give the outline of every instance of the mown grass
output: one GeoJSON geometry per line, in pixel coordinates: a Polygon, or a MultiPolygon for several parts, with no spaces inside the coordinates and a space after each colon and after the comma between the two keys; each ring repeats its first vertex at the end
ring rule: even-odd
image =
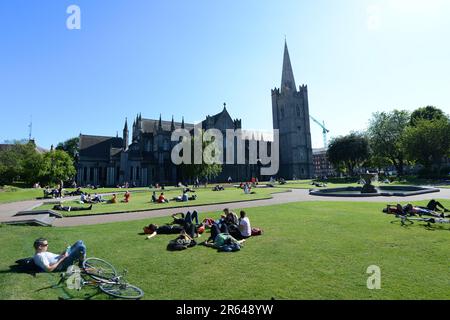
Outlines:
{"type": "MultiPolygon", "coordinates": [[[[166,208],[204,205],[208,204],[225,203],[243,201],[266,199],[271,198],[271,194],[278,192],[286,192],[286,189],[270,188],[258,188],[254,189],[255,194],[245,194],[242,189],[232,188],[228,188],[223,191],[213,191],[209,188],[198,188],[195,193],[189,195],[196,194],[198,199],[186,202],[178,202],[173,200],[168,203],[161,204],[151,202],[152,192],[135,192],[131,191],[132,194],[129,203],[120,202],[123,200],[123,195],[118,195],[118,203],[114,204],[105,202],[97,204],[93,204],[92,210],[84,211],[60,211],[65,216],[74,216],[111,213],[124,212],[131,212],[166,208]]],[[[167,199],[171,199],[181,195],[181,189],[173,189],[171,190],[165,190],[164,194],[167,199]]],[[[88,205],[79,204],[79,200],[76,200],[63,202],[64,206],[88,207],[88,205]]],[[[55,203],[47,203],[34,209],[39,210],[52,209],[55,203]]],[[[104,200],[110,200],[113,196],[105,196],[104,200]]],[[[161,192],[159,189],[156,194],[157,198],[161,192]]],[[[54,202],[60,202],[57,198],[54,202]]]]}
{"type": "MultiPolygon", "coordinates": [[[[60,288],[48,288],[59,280],[58,274],[39,274],[35,277],[25,274],[10,272],[9,267],[16,259],[33,255],[32,243],[35,238],[42,236],[49,238],[50,251],[58,252],[78,239],[84,240],[88,248],[88,255],[107,259],[120,269],[129,269],[127,280],[145,290],[145,299],[161,300],[210,299],[322,299],[450,299],[449,289],[450,227],[427,229],[419,223],[408,227],[389,223],[396,218],[381,213],[384,204],[340,202],[307,202],[247,209],[252,225],[264,228],[264,236],[250,238],[239,253],[218,253],[213,249],[199,246],[180,252],[168,252],[165,245],[176,236],[158,236],[150,241],[140,234],[143,226],[151,222],[162,224],[171,220],[167,218],[78,227],[56,228],[5,226],[0,227],[0,242],[2,249],[2,258],[0,262],[0,299],[56,299],[60,297],[82,299],[95,291],[87,289],[78,292],[60,288]],[[371,264],[381,267],[381,290],[368,290],[366,284],[369,276],[366,271],[371,264]]],[[[219,213],[202,213],[201,217],[217,217],[219,213]]],[[[99,294],[92,299],[109,299],[106,295],[99,294]]],[[[449,199],[441,201],[448,207],[450,203],[449,199]]],[[[200,240],[207,238],[205,233],[200,240]]]]}
{"type": "MultiPolygon", "coordinates": [[[[0,204],[4,203],[8,203],[22,201],[39,199],[43,197],[44,193],[43,189],[25,188],[19,188],[15,187],[5,186],[0,191],[0,204]]],[[[100,188],[95,190],[91,189],[84,188],[80,190],[88,193],[100,193],[125,192],[126,190],[122,188],[100,188]]],[[[138,191],[148,191],[150,188],[135,188],[129,190],[138,191]]],[[[75,188],[66,188],[66,193],[70,192],[75,191],[75,188]]]]}

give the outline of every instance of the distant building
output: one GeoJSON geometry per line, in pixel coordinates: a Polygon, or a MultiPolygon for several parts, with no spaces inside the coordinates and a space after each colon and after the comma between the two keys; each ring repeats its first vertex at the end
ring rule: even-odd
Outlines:
{"type": "Polygon", "coordinates": [[[320,178],[334,176],[336,175],[336,171],[334,169],[332,165],[328,160],[327,153],[327,149],[325,148],[321,148],[319,149],[313,149],[313,158],[314,172],[314,176],[320,178]]]}
{"type": "Polygon", "coordinates": [[[306,85],[302,85],[297,89],[295,82],[288,49],[287,45],[285,42],[281,87],[280,89],[275,88],[272,93],[273,128],[279,130],[280,138],[280,169],[279,176],[288,179],[298,178],[303,179],[313,177],[313,171],[312,147],[311,138],[308,93],[308,89],[306,85]]]}
{"type": "MultiPolygon", "coordinates": [[[[177,142],[171,142],[171,133],[177,129],[182,128],[192,131],[195,124],[184,123],[184,117],[182,122],[168,121],[149,119],[143,119],[140,113],[133,122],[131,138],[128,126],[128,121],[125,121],[122,137],[106,137],[80,134],[79,151],[77,166],[77,185],[93,185],[112,186],[126,183],[130,185],[145,186],[158,183],[173,184],[184,180],[182,168],[173,164],[171,160],[171,152],[177,142]]],[[[310,130],[308,97],[307,86],[296,87],[287,45],[285,43],[281,87],[272,90],[272,106],[273,128],[279,130],[280,146],[280,165],[277,177],[288,179],[297,178],[311,178],[313,174],[313,161],[310,130]]],[[[230,176],[234,182],[248,181],[253,177],[258,177],[259,167],[255,164],[249,164],[248,156],[249,141],[257,141],[262,137],[252,137],[246,140],[246,164],[224,164],[222,172],[216,180],[221,181],[227,181],[230,176]]],[[[233,120],[224,106],[223,111],[213,116],[208,116],[200,124],[202,129],[206,130],[214,128],[220,130],[224,136],[227,129],[242,129],[242,124],[240,119],[233,120]]],[[[227,147],[224,143],[224,155],[227,147]]]]}
{"type": "MultiPolygon", "coordinates": [[[[25,144],[30,143],[34,145],[35,147],[36,152],[42,154],[49,151],[47,149],[37,146],[35,140],[33,139],[29,139],[31,140],[23,140],[16,142],[20,144],[25,144]]],[[[7,143],[5,144],[0,144],[0,151],[5,151],[10,149],[16,144],[11,143],[7,143]]]]}

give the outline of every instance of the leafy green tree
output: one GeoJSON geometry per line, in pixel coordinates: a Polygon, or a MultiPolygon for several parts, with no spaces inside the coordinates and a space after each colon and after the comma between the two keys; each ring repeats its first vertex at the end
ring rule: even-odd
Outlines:
{"type": "Polygon", "coordinates": [[[64,151],[60,150],[55,150],[48,152],[43,155],[43,162],[44,164],[41,177],[45,183],[58,184],[61,180],[65,181],[70,179],[74,177],[76,173],[72,158],[64,151]]]}
{"type": "Polygon", "coordinates": [[[75,137],[70,139],[69,139],[57,145],[56,150],[62,150],[68,153],[71,158],[74,159],[75,159],[76,154],[78,154],[79,150],[79,137],[75,137]]]}
{"type": "Polygon", "coordinates": [[[440,119],[447,118],[446,114],[441,110],[440,109],[433,106],[427,106],[427,107],[416,109],[411,115],[410,124],[411,126],[415,126],[417,122],[417,121],[424,120],[436,120],[440,119]]]}
{"type": "Polygon", "coordinates": [[[399,175],[403,175],[404,170],[405,158],[404,152],[401,145],[402,136],[411,119],[409,112],[402,110],[395,110],[389,113],[383,112],[374,113],[370,122],[369,127],[367,132],[371,149],[373,153],[374,163],[383,164],[384,160],[388,159],[392,165],[394,165],[399,175]]]}
{"type": "MultiPolygon", "coordinates": [[[[202,134],[197,137],[195,136],[191,138],[191,164],[182,164],[181,166],[182,172],[184,177],[188,179],[202,178],[206,178],[210,180],[218,176],[222,171],[222,164],[212,163],[212,155],[209,154],[203,155],[203,160],[201,164],[194,164],[194,148],[196,139],[203,139],[203,131],[202,134]]],[[[202,151],[213,142],[209,141],[202,141],[202,151]]]]}
{"type": "Polygon", "coordinates": [[[416,121],[414,126],[406,128],[402,143],[408,158],[421,164],[431,173],[432,165],[436,165],[439,170],[441,168],[443,157],[450,157],[450,119],[446,118],[441,118],[429,121],[424,119],[416,121]]]}
{"type": "Polygon", "coordinates": [[[16,178],[20,176],[21,169],[21,165],[19,159],[19,155],[18,148],[14,145],[0,151],[0,184],[11,184],[16,178]]]}
{"type": "Polygon", "coordinates": [[[37,152],[35,144],[32,142],[24,143],[17,141],[16,143],[7,147],[2,151],[0,153],[0,183],[4,184],[8,183],[9,184],[14,183],[17,179],[31,185],[36,182],[41,173],[42,165],[43,167],[42,159],[42,155],[37,152]]]}
{"type": "Polygon", "coordinates": [[[345,166],[348,174],[353,175],[356,168],[369,159],[370,152],[368,139],[364,134],[353,132],[348,135],[335,138],[330,142],[327,154],[329,160],[335,168],[345,166]]]}
{"type": "Polygon", "coordinates": [[[20,158],[21,170],[20,176],[21,180],[30,185],[38,182],[39,177],[43,174],[44,164],[43,159],[43,155],[36,151],[36,147],[34,143],[28,143],[19,147],[20,158]]]}

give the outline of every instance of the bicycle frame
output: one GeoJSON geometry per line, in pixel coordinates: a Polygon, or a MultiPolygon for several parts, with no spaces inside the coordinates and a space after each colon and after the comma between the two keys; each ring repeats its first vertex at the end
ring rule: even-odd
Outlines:
{"type": "Polygon", "coordinates": [[[115,285],[119,285],[123,283],[119,282],[124,275],[120,275],[112,278],[111,280],[105,279],[98,279],[90,278],[89,280],[85,280],[82,276],[90,277],[90,274],[83,268],[79,268],[72,265],[72,268],[66,272],[62,274],[65,278],[69,274],[66,280],[69,288],[72,289],[81,290],[85,286],[99,286],[104,284],[115,285]],[[75,285],[70,285],[71,281],[75,281],[75,285]]]}
{"type": "Polygon", "coordinates": [[[412,222],[411,223],[411,224],[415,222],[413,221],[425,222],[429,225],[434,224],[450,224],[450,219],[433,217],[427,218],[421,218],[423,217],[417,218],[413,217],[409,217],[405,215],[396,215],[396,219],[397,218],[401,219],[401,223],[402,225],[406,225],[406,221],[412,222]]]}

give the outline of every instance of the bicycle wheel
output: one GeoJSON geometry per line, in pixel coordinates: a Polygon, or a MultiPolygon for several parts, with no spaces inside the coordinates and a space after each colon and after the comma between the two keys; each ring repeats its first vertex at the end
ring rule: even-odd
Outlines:
{"type": "Polygon", "coordinates": [[[144,293],[143,290],[133,285],[126,283],[116,283],[112,284],[104,283],[99,286],[100,290],[109,295],[115,297],[125,299],[133,299],[137,300],[143,297],[144,293]]]}
{"type": "Polygon", "coordinates": [[[87,258],[83,263],[83,268],[87,275],[88,275],[94,279],[99,281],[106,280],[110,280],[118,275],[116,270],[113,265],[106,261],[98,258],[87,258]]]}

